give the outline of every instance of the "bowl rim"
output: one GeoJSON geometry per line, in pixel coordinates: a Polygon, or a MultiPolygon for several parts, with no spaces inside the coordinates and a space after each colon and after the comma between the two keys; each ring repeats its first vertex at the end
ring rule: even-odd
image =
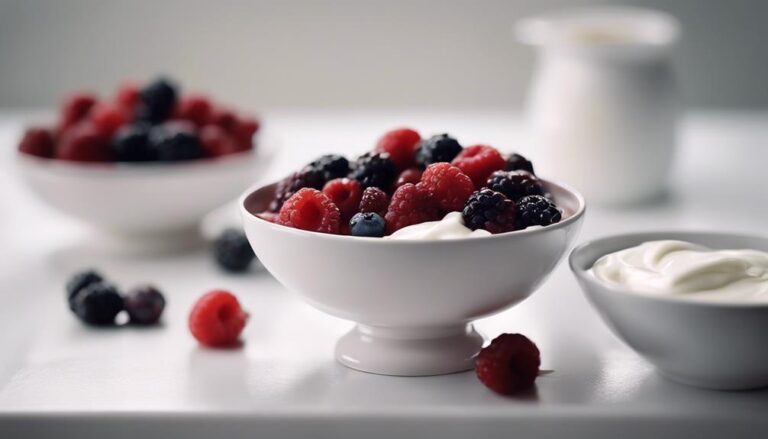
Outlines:
{"type": "Polygon", "coordinates": [[[498,240],[511,237],[542,234],[570,226],[578,222],[586,212],[586,202],[583,196],[571,186],[548,179],[540,178],[546,185],[555,185],[575,198],[579,205],[573,214],[558,223],[543,227],[531,228],[492,235],[468,237],[442,240],[405,240],[385,239],[377,237],[361,237],[313,232],[279,225],[263,219],[250,212],[245,205],[247,199],[257,191],[278,183],[274,182],[267,184],[258,183],[248,188],[238,199],[239,208],[244,221],[249,218],[261,223],[265,226],[279,232],[289,233],[301,236],[311,236],[323,240],[330,240],[352,242],[376,242],[380,245],[399,246],[453,245],[468,242],[480,242],[492,240],[498,240]]]}
{"type": "MultiPolygon", "coordinates": [[[[745,233],[716,231],[712,230],[681,230],[668,229],[656,231],[642,231],[627,233],[619,233],[603,236],[580,243],[572,250],[568,257],[568,266],[577,279],[589,285],[595,285],[617,294],[647,301],[664,303],[672,305],[711,308],[763,310],[768,310],[768,303],[747,303],[731,301],[708,301],[694,297],[653,295],[637,290],[600,280],[589,272],[591,266],[587,268],[577,266],[576,259],[582,253],[590,249],[601,246],[618,239],[634,239],[644,241],[659,239],[678,239],[684,241],[689,239],[680,239],[679,236],[700,236],[704,235],[719,236],[726,238],[756,239],[768,239],[768,236],[745,233]]],[[[592,294],[592,289],[585,289],[587,294],[592,294]]],[[[607,254],[602,252],[601,257],[607,254]]]]}

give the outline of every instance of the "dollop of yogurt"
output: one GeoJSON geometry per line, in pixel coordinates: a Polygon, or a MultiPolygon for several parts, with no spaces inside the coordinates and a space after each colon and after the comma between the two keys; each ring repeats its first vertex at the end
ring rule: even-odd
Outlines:
{"type": "Polygon", "coordinates": [[[440,221],[425,222],[405,227],[384,238],[386,239],[403,240],[445,240],[485,236],[490,235],[490,232],[480,229],[474,231],[464,225],[461,212],[450,212],[440,221]]]}
{"type": "Polygon", "coordinates": [[[590,271],[595,277],[606,282],[622,285],[636,291],[657,295],[687,297],[693,299],[727,302],[768,303],[768,253],[751,249],[728,250],[713,250],[687,242],[672,240],[649,241],[640,245],[605,255],[596,261],[590,271]]]}

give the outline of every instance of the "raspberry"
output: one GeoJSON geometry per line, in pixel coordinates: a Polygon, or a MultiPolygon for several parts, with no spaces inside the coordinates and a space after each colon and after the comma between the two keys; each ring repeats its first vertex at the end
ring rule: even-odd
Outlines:
{"type": "Polygon", "coordinates": [[[364,213],[371,212],[376,213],[383,217],[386,213],[389,205],[389,199],[386,193],[381,189],[374,187],[369,187],[364,190],[360,201],[358,211],[364,213]]]}
{"type": "Polygon", "coordinates": [[[141,99],[136,110],[136,115],[137,119],[154,123],[161,123],[168,119],[171,115],[175,107],[178,94],[176,85],[169,80],[161,78],[157,80],[141,90],[141,99]]]}
{"type": "Polygon", "coordinates": [[[442,162],[450,162],[462,151],[462,146],[453,138],[445,134],[440,134],[421,141],[416,152],[416,160],[420,168],[424,169],[430,164],[442,162]]]}
{"type": "Polygon", "coordinates": [[[307,165],[308,167],[317,171],[322,175],[323,183],[327,182],[333,179],[347,177],[350,171],[350,165],[348,160],[341,155],[329,154],[318,158],[307,165]]]}
{"type": "Polygon", "coordinates": [[[204,155],[203,147],[197,135],[187,126],[181,123],[167,123],[162,125],[156,126],[150,131],[150,143],[154,148],[156,152],[158,161],[175,161],[199,159],[204,155]]]}
{"type": "Polygon", "coordinates": [[[99,273],[93,270],[87,270],[82,272],[77,273],[70,278],[66,285],[66,290],[68,302],[70,309],[74,310],[74,297],[84,288],[92,284],[102,282],[103,278],[99,273]]]}
{"type": "Polygon", "coordinates": [[[231,133],[235,132],[239,123],[237,116],[234,110],[226,107],[214,107],[211,114],[210,122],[219,126],[231,133]]]}
{"type": "Polygon", "coordinates": [[[422,176],[420,186],[424,188],[439,207],[444,211],[461,211],[467,199],[471,196],[474,191],[474,186],[470,178],[463,173],[460,169],[448,163],[436,163],[427,167],[422,176]]]}
{"type": "Polygon", "coordinates": [[[347,223],[352,216],[356,213],[362,196],[362,189],[360,183],[355,180],[344,178],[337,178],[326,183],[322,191],[326,195],[330,198],[339,209],[341,214],[341,221],[347,223]]]}
{"type": "Polygon", "coordinates": [[[63,103],[60,110],[60,117],[59,126],[60,130],[65,130],[73,126],[87,117],[90,111],[97,101],[97,99],[95,95],[88,93],[76,93],[69,96],[63,103]]]}
{"type": "Polygon", "coordinates": [[[115,99],[116,103],[131,114],[133,114],[137,105],[141,99],[141,93],[139,88],[135,83],[129,82],[125,82],[118,87],[115,99]]]}
{"type": "Polygon", "coordinates": [[[118,129],[129,121],[128,116],[123,108],[116,104],[104,102],[102,102],[95,105],[91,110],[89,114],[89,118],[95,127],[106,137],[111,137],[118,129]]]}
{"type": "Polygon", "coordinates": [[[335,234],[339,232],[340,222],[340,212],[338,207],[323,193],[315,189],[307,188],[303,188],[298,191],[285,202],[280,211],[279,224],[286,226],[315,232],[335,234]]]}
{"type": "Polygon", "coordinates": [[[209,157],[217,157],[240,152],[241,149],[234,137],[220,126],[212,124],[207,124],[200,129],[199,136],[205,155],[209,157]]]}
{"type": "Polygon", "coordinates": [[[375,148],[376,152],[388,153],[398,170],[404,170],[415,165],[415,153],[421,138],[419,134],[414,130],[407,128],[401,128],[388,131],[379,139],[375,148]]]}
{"type": "Polygon", "coordinates": [[[506,171],[512,171],[521,170],[526,171],[535,175],[533,166],[531,162],[523,156],[517,153],[513,153],[507,157],[506,164],[506,171]]]}
{"type": "Polygon", "coordinates": [[[111,147],[116,160],[122,162],[141,162],[155,160],[156,158],[155,149],[149,144],[149,125],[142,123],[125,126],[118,130],[111,143],[111,147]]]}
{"type": "Polygon", "coordinates": [[[220,290],[213,290],[202,296],[194,305],[189,315],[188,326],[194,338],[203,345],[211,347],[223,347],[235,345],[248,319],[248,315],[242,308],[237,298],[228,291],[220,290]]]}
{"type": "Polygon", "coordinates": [[[253,148],[253,137],[260,128],[260,124],[258,120],[252,117],[240,117],[234,134],[236,139],[237,139],[241,150],[248,150],[253,148]]]}
{"type": "Polygon", "coordinates": [[[386,229],[385,221],[379,214],[371,212],[365,213],[358,213],[353,216],[349,223],[351,235],[363,237],[380,237],[384,236],[386,229]]]}
{"type": "Polygon", "coordinates": [[[528,338],[520,334],[502,334],[493,340],[490,345],[482,349],[478,354],[475,361],[475,368],[476,374],[480,381],[490,389],[500,394],[509,395],[528,388],[532,386],[539,372],[540,364],[540,353],[536,345],[528,338]]]}
{"type": "Polygon", "coordinates": [[[452,164],[457,167],[468,176],[470,177],[476,188],[480,188],[484,186],[486,181],[491,173],[505,168],[506,162],[502,156],[495,148],[484,145],[475,145],[466,148],[461,151],[453,161],[452,164]]]}
{"type": "Polygon", "coordinates": [[[56,150],[55,156],[59,159],[82,162],[103,162],[110,161],[112,157],[111,150],[109,143],[92,124],[85,122],[66,130],[63,134],[56,150]]]}
{"type": "Polygon", "coordinates": [[[402,185],[408,183],[416,184],[420,182],[423,171],[417,168],[410,168],[401,172],[396,180],[395,187],[403,186],[402,185]]]}
{"type": "Polygon", "coordinates": [[[151,286],[142,286],[132,290],[125,296],[124,301],[125,308],[130,318],[130,323],[141,325],[149,325],[157,323],[165,307],[166,302],[162,294],[155,288],[151,286]]]}
{"type": "Polygon", "coordinates": [[[518,211],[517,228],[522,229],[536,225],[545,226],[557,223],[561,220],[562,214],[555,204],[545,197],[538,195],[531,195],[523,198],[518,201],[518,211]]]}
{"type": "Polygon", "coordinates": [[[438,208],[434,203],[429,194],[423,187],[408,183],[398,188],[393,195],[385,217],[387,228],[387,234],[391,234],[400,229],[407,226],[424,222],[438,220],[441,216],[438,208]]]}
{"type": "Polygon", "coordinates": [[[462,212],[463,219],[466,226],[473,230],[484,229],[494,234],[507,232],[516,229],[515,221],[517,213],[517,209],[514,202],[508,199],[501,193],[485,188],[474,193],[467,201],[462,212]]]}
{"type": "Polygon", "coordinates": [[[55,148],[55,140],[53,134],[49,129],[33,127],[26,130],[18,146],[18,150],[23,153],[44,158],[49,158],[53,157],[55,148]]]}
{"type": "Polygon", "coordinates": [[[516,202],[521,198],[528,195],[543,195],[544,189],[539,179],[535,176],[525,171],[495,171],[488,179],[486,183],[487,187],[503,194],[508,198],[516,202]]]}
{"type": "Polygon", "coordinates": [[[299,190],[306,187],[321,190],[325,182],[325,180],[322,173],[316,169],[308,166],[301,170],[290,175],[279,182],[276,188],[275,197],[270,204],[270,211],[275,212],[279,212],[285,201],[299,190]]]}
{"type": "Polygon", "coordinates": [[[123,299],[115,288],[108,284],[101,282],[94,282],[79,290],[75,295],[72,301],[71,306],[77,317],[87,324],[101,326],[114,325],[116,315],[124,309],[124,304],[123,299]]]}
{"type": "Polygon", "coordinates": [[[197,126],[200,127],[206,124],[209,120],[211,116],[212,108],[210,101],[205,97],[197,95],[190,95],[181,97],[174,111],[175,117],[192,122],[197,126]]]}
{"type": "Polygon", "coordinates": [[[245,234],[241,229],[230,228],[223,231],[216,239],[213,244],[213,251],[214,259],[221,268],[231,273],[242,272],[248,269],[252,262],[255,258],[255,254],[245,234]]]}
{"type": "Polygon", "coordinates": [[[359,181],[363,188],[376,187],[386,191],[392,184],[396,176],[396,166],[387,153],[368,153],[358,158],[354,170],[350,176],[359,181]]]}

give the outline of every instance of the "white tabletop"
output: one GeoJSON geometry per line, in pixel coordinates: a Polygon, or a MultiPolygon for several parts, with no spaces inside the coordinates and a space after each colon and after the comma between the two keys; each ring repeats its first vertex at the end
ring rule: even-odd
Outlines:
{"type": "MultiPolygon", "coordinates": [[[[352,324],[320,313],[290,294],[262,269],[239,277],[219,273],[204,249],[173,255],[137,256],[110,254],[97,250],[87,229],[49,210],[24,190],[12,162],[21,119],[8,112],[0,117],[0,307],[0,437],[166,437],[183,434],[187,437],[388,437],[407,436],[438,437],[628,437],[765,435],[768,430],[768,391],[722,392],[699,390],[670,382],[656,375],[650,366],[616,339],[590,308],[564,263],[541,289],[519,306],[478,323],[477,327],[490,338],[502,332],[522,332],[536,342],[542,353],[542,368],[555,371],[538,379],[535,390],[513,399],[496,396],[479,383],[472,372],[421,378],[388,377],[355,372],[333,360],[333,344],[352,324]],[[169,303],[162,327],[95,330],[84,327],[68,313],[62,287],[70,274],[85,267],[97,267],[123,288],[143,282],[155,283],[166,293],[169,303]],[[186,315],[194,299],[211,288],[228,288],[239,296],[251,315],[242,349],[221,351],[200,348],[187,332],[186,315]]],[[[768,219],[768,176],[768,112],[692,114],[685,123],[671,196],[661,202],[625,209],[589,208],[580,241],[616,232],[667,229],[710,229],[765,233],[768,219]]],[[[264,113],[269,131],[280,136],[282,154],[264,179],[272,179],[324,152],[362,153],[386,128],[406,124],[428,133],[447,131],[468,142],[486,142],[507,151],[516,150],[537,158],[528,146],[520,117],[507,111],[362,111],[358,112],[276,111],[264,113]]]]}

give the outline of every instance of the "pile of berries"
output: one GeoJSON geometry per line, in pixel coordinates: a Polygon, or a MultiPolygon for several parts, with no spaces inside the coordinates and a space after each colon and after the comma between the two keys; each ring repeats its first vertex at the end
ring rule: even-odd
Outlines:
{"type": "Polygon", "coordinates": [[[218,157],[254,149],[253,138],[259,127],[259,121],[253,117],[237,113],[230,108],[213,102],[204,96],[193,94],[182,95],[175,83],[161,78],[141,88],[133,83],[122,84],[112,98],[100,99],[92,93],[76,93],[69,96],[62,104],[56,126],[52,128],[40,127],[28,128],[18,146],[20,152],[40,157],[82,162],[125,162],[178,161],[218,157]]]}
{"type": "Polygon", "coordinates": [[[324,155],[279,182],[268,210],[258,216],[282,225],[316,232],[367,237],[382,237],[409,225],[439,220],[449,212],[460,211],[466,226],[472,229],[485,229],[492,233],[502,233],[534,226],[546,226],[560,221],[562,214],[549,197],[541,181],[535,176],[531,162],[519,154],[504,155],[490,145],[463,146],[446,133],[423,139],[419,133],[409,128],[401,128],[384,133],[373,150],[352,161],[340,155],[324,155]]]}
{"type": "Polygon", "coordinates": [[[165,298],[156,288],[147,285],[134,288],[127,293],[123,295],[98,272],[91,270],[87,270],[78,273],[71,277],[66,286],[67,297],[70,310],[84,323],[95,326],[108,326],[115,325],[117,315],[123,311],[127,312],[131,324],[150,325],[158,322],[165,307],[165,298]]]}

